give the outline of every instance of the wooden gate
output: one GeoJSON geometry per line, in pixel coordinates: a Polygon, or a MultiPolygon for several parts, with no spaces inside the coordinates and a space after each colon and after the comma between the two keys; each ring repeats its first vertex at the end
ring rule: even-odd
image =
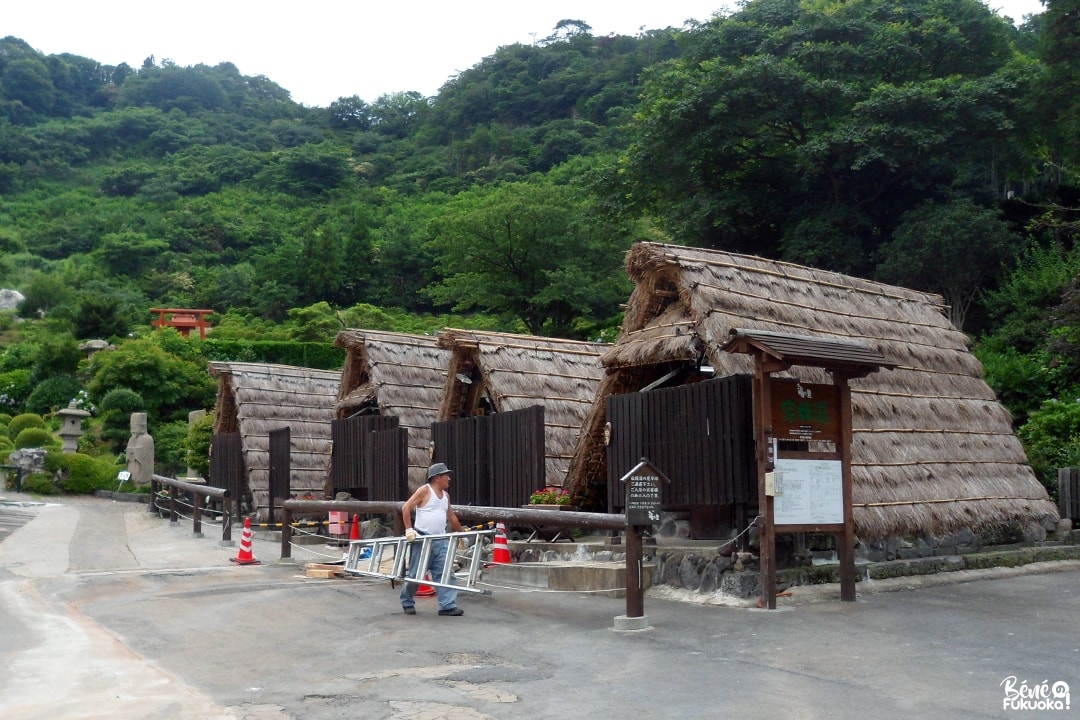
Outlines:
{"type": "Polygon", "coordinates": [[[347,492],[359,500],[381,500],[390,501],[407,499],[408,491],[407,429],[399,427],[398,418],[392,416],[367,415],[332,421],[331,485],[335,496],[339,492],[347,492]]]}
{"type": "Polygon", "coordinates": [[[757,476],[753,438],[752,377],[737,375],[677,387],[610,396],[607,401],[607,417],[610,424],[610,438],[608,448],[608,503],[610,508],[621,509],[625,502],[621,478],[644,457],[672,481],[662,489],[662,505],[668,509],[691,509],[691,532],[697,536],[708,536],[708,529],[694,527],[696,520],[704,527],[718,522],[741,523],[748,520],[757,503],[757,476]]]}
{"type": "Polygon", "coordinates": [[[517,507],[527,503],[530,495],[545,484],[544,406],[533,406],[520,410],[434,423],[431,430],[435,449],[433,461],[445,463],[453,472],[451,495],[455,504],[500,507],[517,507]]]}
{"type": "Polygon", "coordinates": [[[241,433],[220,433],[212,436],[211,441],[210,461],[208,485],[227,490],[232,498],[232,508],[238,517],[247,494],[242,446],[241,433]]]}

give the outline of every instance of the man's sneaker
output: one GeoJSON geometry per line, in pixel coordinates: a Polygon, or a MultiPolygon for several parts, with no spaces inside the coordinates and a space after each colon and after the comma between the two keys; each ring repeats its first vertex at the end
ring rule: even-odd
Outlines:
{"type": "Polygon", "coordinates": [[[458,607],[454,607],[452,608],[441,609],[438,611],[438,615],[443,616],[462,616],[464,613],[462,609],[458,607]]]}
{"type": "Polygon", "coordinates": [[[409,607],[403,607],[403,610],[405,614],[410,615],[415,615],[416,613],[415,607],[411,606],[407,606],[409,607]]]}

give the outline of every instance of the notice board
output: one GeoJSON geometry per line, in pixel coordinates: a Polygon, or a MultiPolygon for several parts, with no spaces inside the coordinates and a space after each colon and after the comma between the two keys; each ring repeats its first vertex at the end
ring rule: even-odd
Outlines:
{"type": "Polygon", "coordinates": [[[779,525],[836,525],[844,523],[842,464],[840,460],[776,459],[775,466],[774,524],[779,525]]]}

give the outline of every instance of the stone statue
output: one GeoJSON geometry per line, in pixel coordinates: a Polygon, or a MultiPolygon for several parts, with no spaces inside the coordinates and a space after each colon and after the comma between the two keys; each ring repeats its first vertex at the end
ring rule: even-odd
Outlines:
{"type": "Polygon", "coordinates": [[[145,485],[150,484],[154,470],[154,440],[147,432],[147,413],[132,413],[130,422],[131,435],[126,448],[127,469],[131,474],[131,481],[136,485],[145,485]]]}

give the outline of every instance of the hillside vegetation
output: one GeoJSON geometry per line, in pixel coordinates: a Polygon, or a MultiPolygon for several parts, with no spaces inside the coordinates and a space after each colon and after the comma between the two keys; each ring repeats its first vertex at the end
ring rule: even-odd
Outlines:
{"type": "Polygon", "coordinates": [[[122,375],[102,379],[101,361],[86,362],[76,345],[91,338],[158,347],[161,363],[183,361],[205,374],[205,359],[266,359],[256,340],[327,343],[342,326],[426,332],[453,324],[579,338],[614,337],[629,290],[620,262],[634,240],[649,239],[763,255],[943,294],[955,323],[967,331],[1048,485],[1054,464],[1080,461],[1080,354],[1075,350],[1077,166],[1077,0],[1048,0],[1045,12],[1018,28],[974,0],[752,0],[733,13],[692,28],[653,30],[634,36],[595,37],[584,20],[564,20],[537,44],[502,46],[429,97],[403,92],[373,98],[342,97],[325,108],[303,107],[270,78],[244,76],[230,63],[184,67],[150,57],[138,68],[105,65],[73,54],[43,55],[16,37],[0,39],[0,285],[26,295],[16,314],[0,318],[0,409],[17,414],[46,380],[53,394],[32,404],[45,412],[80,391],[95,405],[120,388],[134,392],[159,429],[212,400],[212,387],[155,404],[122,375]],[[152,306],[214,309],[216,346],[146,336],[152,306]]]}

